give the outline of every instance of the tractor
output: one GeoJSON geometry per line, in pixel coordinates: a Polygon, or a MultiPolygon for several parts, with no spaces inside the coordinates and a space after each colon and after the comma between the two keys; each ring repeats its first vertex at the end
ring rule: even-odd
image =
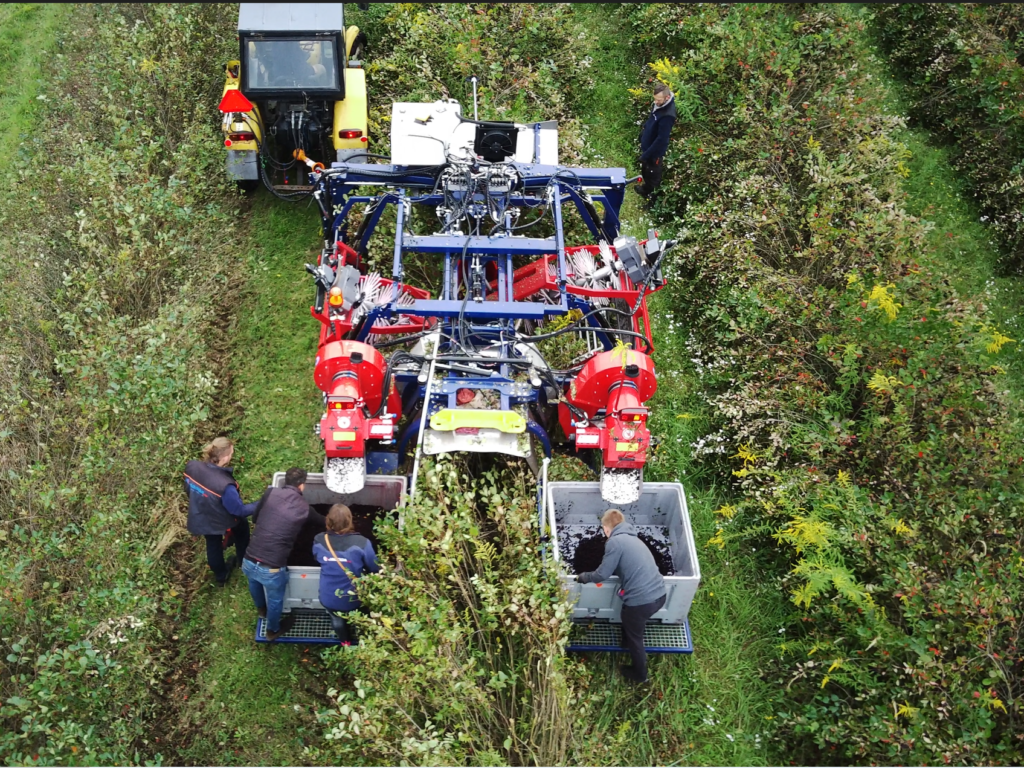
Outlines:
{"type": "Polygon", "coordinates": [[[309,194],[307,156],[357,163],[365,159],[368,140],[365,74],[360,65],[367,38],[356,26],[345,27],[342,3],[316,4],[242,3],[239,7],[238,36],[240,58],[226,62],[223,97],[220,106],[228,177],[248,192],[263,184],[276,196],[295,201],[309,194]]]}

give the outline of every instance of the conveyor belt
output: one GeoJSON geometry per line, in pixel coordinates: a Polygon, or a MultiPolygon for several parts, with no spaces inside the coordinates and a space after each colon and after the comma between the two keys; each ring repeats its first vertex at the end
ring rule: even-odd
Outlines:
{"type": "MultiPolygon", "coordinates": [[[[590,624],[575,624],[572,630],[567,650],[571,652],[620,652],[624,650],[621,644],[621,625],[617,624],[595,622],[590,624]]],[[[644,644],[648,653],[693,653],[693,647],[688,620],[681,624],[671,624],[651,623],[646,626],[644,636],[644,644]]]]}

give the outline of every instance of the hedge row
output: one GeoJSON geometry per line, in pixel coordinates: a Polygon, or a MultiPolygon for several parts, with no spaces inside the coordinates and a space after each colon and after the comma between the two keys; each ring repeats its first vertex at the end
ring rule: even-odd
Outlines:
{"type": "Polygon", "coordinates": [[[529,121],[559,120],[561,162],[572,164],[579,156],[583,142],[580,123],[572,111],[577,98],[589,89],[591,81],[589,61],[572,32],[575,25],[570,4],[426,3],[402,3],[371,8],[363,24],[369,40],[366,69],[371,105],[371,149],[387,155],[391,105],[394,101],[433,101],[444,98],[458,99],[466,116],[472,116],[472,88],[465,78],[473,74],[480,78],[478,93],[481,119],[529,121]]]}
{"type": "Polygon", "coordinates": [[[693,360],[721,428],[692,447],[736,483],[737,501],[716,511],[723,522],[710,547],[740,540],[769,555],[794,603],[792,623],[779,638],[779,662],[773,676],[788,701],[776,714],[777,736],[802,762],[1015,762],[1024,757],[1013,724],[1020,717],[1021,533],[1024,521],[1019,422],[1012,418],[998,351],[1011,340],[987,323],[977,304],[957,297],[922,254],[923,226],[901,209],[906,150],[898,141],[901,120],[885,113],[879,88],[860,68],[862,35],[833,7],[658,4],[632,10],[632,41],[639,51],[668,55],[653,70],[674,89],[680,118],[666,162],[667,178],[654,218],[675,221],[687,240],[676,256],[676,309],[690,327],[693,360]]]}
{"type": "Polygon", "coordinates": [[[185,570],[192,562],[192,547],[170,557],[184,524],[180,472],[210,416],[225,337],[241,249],[226,191],[217,112],[222,63],[235,43],[232,5],[86,6],[71,11],[39,98],[47,104],[44,123],[24,142],[13,194],[1,204],[3,278],[0,287],[0,567],[0,761],[13,764],[122,764],[160,758],[159,724],[173,623],[183,609],[185,570]]]}
{"type": "Polygon", "coordinates": [[[1005,251],[1007,266],[1019,271],[1024,265],[1024,71],[1021,62],[1020,34],[1024,17],[1019,5],[957,4],[928,4],[885,4],[874,8],[874,22],[881,45],[898,77],[907,83],[911,99],[910,115],[951,147],[951,163],[968,181],[984,221],[989,221],[1005,251]]]}

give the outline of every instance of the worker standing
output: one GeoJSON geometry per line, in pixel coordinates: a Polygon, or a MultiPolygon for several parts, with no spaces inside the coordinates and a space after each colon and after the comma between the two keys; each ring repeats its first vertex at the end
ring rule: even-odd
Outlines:
{"type": "Polygon", "coordinates": [[[224,561],[224,537],[230,529],[238,561],[244,558],[250,538],[248,518],[255,511],[256,503],[243,504],[232,470],[229,466],[234,452],[234,443],[227,437],[218,437],[204,447],[201,461],[189,461],[185,468],[184,485],[189,501],[187,528],[191,534],[205,537],[208,564],[219,586],[225,586],[235,565],[235,560],[224,561]]]}
{"type": "Polygon", "coordinates": [[[285,593],[289,577],[287,563],[295,541],[309,518],[316,518],[322,526],[325,518],[312,510],[303,496],[307,474],[302,468],[292,468],[286,471],[284,488],[269,488],[264,494],[253,517],[256,527],[242,564],[242,569],[248,580],[250,593],[260,616],[266,620],[266,637],[272,642],[290,629],[295,620],[291,615],[282,620],[285,593]]]}
{"type": "Polygon", "coordinates": [[[365,537],[355,531],[351,511],[346,505],[338,503],[331,506],[326,519],[326,532],[317,535],[314,540],[313,551],[321,570],[319,586],[319,600],[330,616],[335,631],[342,645],[349,645],[351,641],[346,619],[347,614],[360,608],[361,604],[354,590],[354,581],[365,573],[377,573],[379,569],[372,543],[365,537]]]}
{"type": "Polygon", "coordinates": [[[640,137],[641,152],[640,159],[642,182],[636,186],[636,190],[642,197],[647,198],[661,185],[664,169],[664,157],[668,149],[671,131],[677,117],[677,112],[673,94],[665,84],[657,82],[653,89],[653,102],[650,114],[643,125],[640,137]]]}
{"type": "Polygon", "coordinates": [[[601,517],[601,526],[607,538],[603,559],[597,570],[580,574],[576,578],[580,584],[607,581],[613,574],[620,578],[621,588],[619,593],[623,600],[621,615],[623,643],[632,658],[632,667],[620,665],[620,672],[629,682],[640,683],[647,682],[647,657],[643,639],[646,623],[666,602],[666,590],[663,577],[649,549],[638,537],[633,525],[626,522],[621,511],[611,508],[601,517]]]}

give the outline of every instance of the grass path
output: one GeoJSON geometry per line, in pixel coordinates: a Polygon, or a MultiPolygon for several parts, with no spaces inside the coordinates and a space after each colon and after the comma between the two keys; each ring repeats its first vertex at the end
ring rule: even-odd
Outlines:
{"type": "MultiPolygon", "coordinates": [[[[900,137],[911,154],[906,164],[910,172],[903,185],[906,195],[904,206],[909,213],[922,219],[929,225],[923,261],[952,282],[953,287],[963,296],[982,300],[986,305],[991,319],[1000,330],[1017,340],[1016,344],[1008,345],[1001,354],[1001,363],[1010,373],[1009,380],[1018,401],[1024,400],[1024,281],[1019,275],[1006,274],[999,267],[1000,253],[996,241],[981,217],[966,181],[958,177],[949,160],[947,151],[928,130],[910,126],[900,137]]],[[[859,18],[866,24],[861,41],[864,65],[885,86],[886,98],[878,107],[891,114],[907,115],[912,97],[892,74],[876,44],[867,17],[868,7],[842,6],[851,19],[859,18]]]]}
{"type": "Polygon", "coordinates": [[[34,112],[46,102],[37,98],[53,61],[50,49],[60,22],[70,8],[62,4],[0,3],[0,165],[10,168],[16,165],[15,156],[23,135],[32,130],[37,123],[34,112]]]}
{"type": "MultiPolygon", "coordinates": [[[[623,764],[677,764],[760,765],[780,762],[763,734],[773,713],[773,686],[761,679],[761,671],[771,663],[787,606],[780,587],[759,567],[755,553],[737,551],[739,546],[718,550],[703,546],[718,528],[713,512],[727,499],[727,487],[692,462],[689,444],[707,432],[708,422],[702,398],[684,343],[686,332],[672,317],[671,307],[685,296],[686,286],[675,282],[650,300],[660,388],[652,404],[652,431],[662,440],[645,476],[650,480],[680,481],[685,485],[702,571],[702,584],[689,618],[697,647],[692,657],[652,656],[651,673],[654,683],[642,696],[628,691],[614,676],[615,657],[597,657],[592,662],[598,680],[612,692],[601,711],[600,729],[613,734],[625,722],[629,730],[620,759],[623,764]]],[[[576,5],[579,22],[586,33],[596,83],[581,118],[588,125],[589,162],[617,166],[636,172],[635,141],[640,129],[633,121],[628,88],[638,86],[645,64],[622,45],[621,18],[608,5],[576,5]]],[[[657,226],[640,207],[638,195],[629,190],[623,210],[624,230],[638,237],[646,236],[647,227],[657,226]]]]}
{"type": "MultiPolygon", "coordinates": [[[[225,409],[232,411],[231,433],[237,441],[235,468],[244,499],[256,499],[274,473],[295,465],[315,469],[321,452],[312,430],[321,406],[310,366],[316,353],[317,323],[308,313],[313,291],[302,264],[315,260],[319,245],[319,220],[313,208],[279,202],[262,192],[251,202],[239,202],[247,211],[252,251],[245,255],[249,273],[236,326],[232,361],[234,372],[225,409]]],[[[323,738],[313,715],[327,686],[319,666],[322,646],[264,645],[253,642],[256,614],[243,575],[237,570],[225,590],[204,586],[197,599],[181,643],[203,648],[189,698],[193,703],[183,707],[182,739],[176,761],[201,765],[303,765],[303,747],[323,738]]]]}

